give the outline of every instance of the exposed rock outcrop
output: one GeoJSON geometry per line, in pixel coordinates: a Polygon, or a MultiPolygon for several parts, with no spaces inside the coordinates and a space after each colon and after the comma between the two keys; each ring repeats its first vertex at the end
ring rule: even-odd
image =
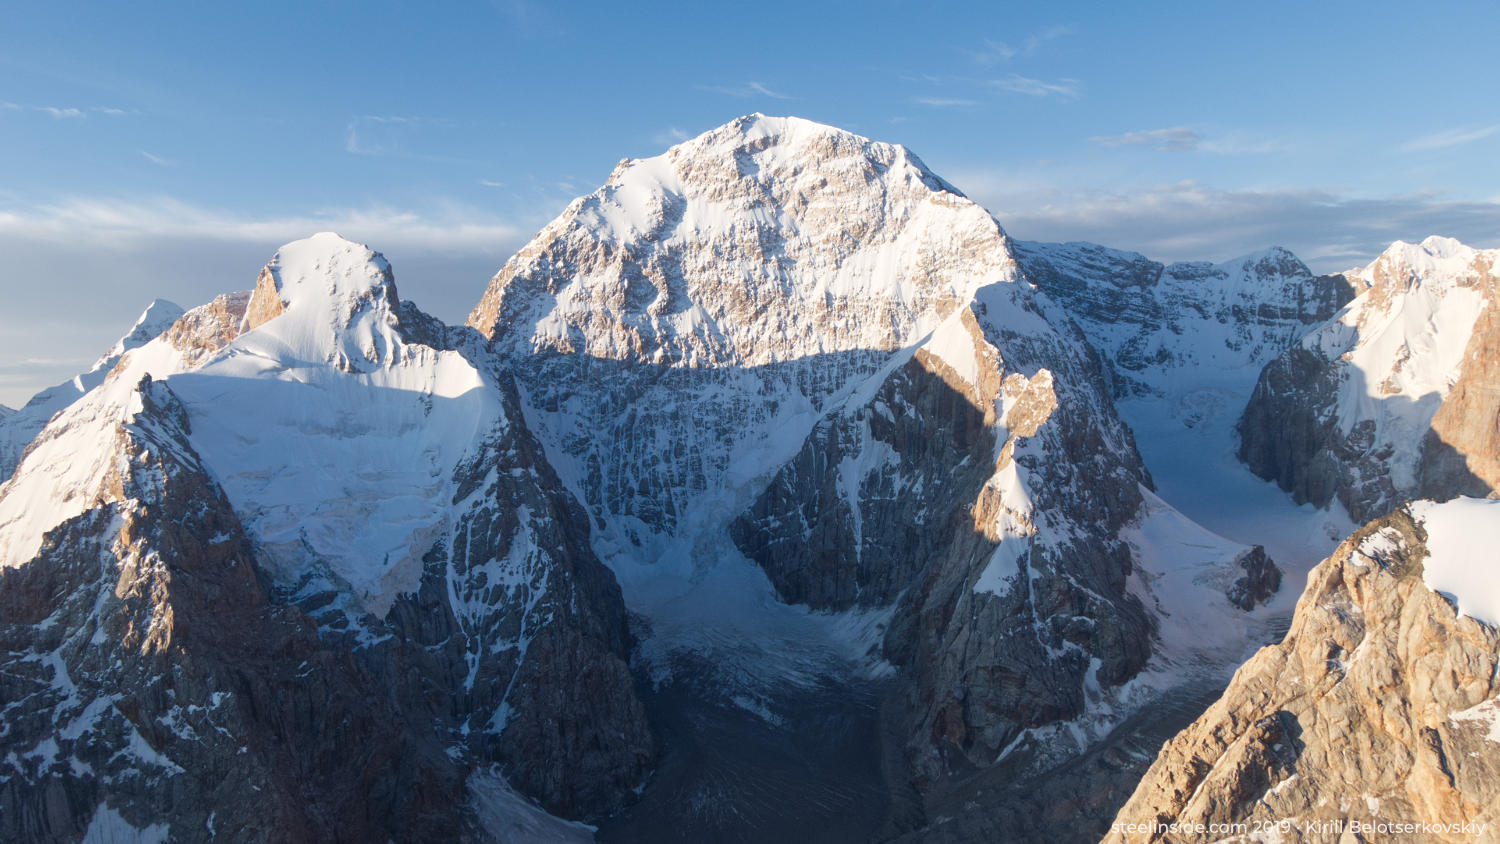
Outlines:
{"type": "Polygon", "coordinates": [[[392,690],[378,683],[347,651],[325,647],[312,620],[295,609],[275,606],[257,573],[251,544],[227,500],[191,448],[187,413],[169,388],[146,378],[137,391],[139,409],[115,433],[120,457],[96,506],[49,532],[41,553],[27,565],[0,570],[5,652],[3,740],[7,772],[0,793],[0,835],[9,840],[76,840],[95,823],[106,836],[110,820],[179,840],[257,840],[272,832],[286,841],[462,833],[462,817],[449,809],[463,798],[463,774],[431,734],[403,717],[392,690]]]}
{"type": "MultiPolygon", "coordinates": [[[[1500,634],[1488,623],[1458,614],[1448,597],[1424,585],[1424,569],[1436,540],[1421,516],[1404,507],[1361,528],[1313,572],[1284,641],[1261,651],[1238,671],[1225,693],[1202,717],[1166,745],[1118,817],[1109,840],[1136,841],[1257,840],[1256,832],[1285,841],[1329,841],[1354,824],[1426,823],[1414,840],[1453,841],[1491,840],[1500,826],[1499,705],[1500,634]],[[1218,834],[1193,834],[1198,824],[1218,834]]],[[[1387,836],[1372,831],[1359,840],[1384,840],[1387,836]]]]}

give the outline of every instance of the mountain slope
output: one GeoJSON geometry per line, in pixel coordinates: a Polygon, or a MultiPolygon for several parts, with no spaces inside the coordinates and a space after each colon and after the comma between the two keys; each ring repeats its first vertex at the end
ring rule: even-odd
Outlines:
{"type": "MultiPolygon", "coordinates": [[[[179,660],[207,666],[213,680],[182,691],[181,707],[203,707],[220,680],[213,668],[264,642],[267,681],[288,682],[316,660],[339,666],[328,681],[348,696],[347,714],[328,717],[382,725],[370,735],[349,735],[399,778],[436,777],[445,828],[457,832],[514,810],[487,806],[507,789],[492,769],[553,812],[590,817],[617,808],[643,779],[653,755],[652,739],[626,663],[630,642],[618,586],[587,547],[588,528],[525,425],[510,377],[472,330],[449,329],[398,298],[388,263],[364,247],[324,234],[285,246],[261,274],[250,296],[224,296],[183,316],[156,339],[123,355],[103,382],[49,422],[0,493],[0,564],[13,584],[75,577],[79,595],[149,591],[159,618],[205,617],[221,599],[262,608],[228,639],[191,639],[179,660]],[[208,520],[172,517],[173,488],[121,467],[159,451],[175,461],[172,476],[213,506],[208,520]],[[213,596],[195,590],[199,567],[215,578],[223,565],[242,569],[260,597],[213,596]],[[155,589],[136,557],[186,567],[182,591],[155,589]],[[114,539],[120,500],[137,509],[138,535],[127,549],[114,539]],[[171,434],[145,444],[128,432],[161,428],[143,408],[170,407],[171,434]],[[259,630],[269,619],[289,619],[301,638],[276,656],[280,634],[259,630]]],[[[411,836],[401,800],[382,800],[379,790],[334,785],[342,740],[317,734],[318,718],[265,725],[255,719],[222,725],[229,734],[266,743],[299,773],[276,775],[307,790],[311,807],[348,800],[348,811],[373,812],[354,837],[411,836]]],[[[156,803],[70,764],[88,755],[66,748],[54,754],[71,801],[52,821],[77,826],[107,805],[136,826],[170,820],[156,803]]],[[[11,627],[16,652],[49,652],[56,639],[113,643],[95,632],[113,605],[79,598],[57,608],[48,625],[11,627]]],[[[112,694],[141,695],[170,681],[171,665],[126,654],[119,661],[125,674],[69,694],[68,700],[96,712],[112,694]]],[[[160,769],[152,788],[199,778],[233,752],[151,740],[160,769]]],[[[218,822],[254,825],[250,780],[226,785],[218,822]]],[[[311,827],[287,820],[292,837],[325,838],[339,818],[319,816],[311,827]]],[[[137,739],[116,731],[89,740],[108,754],[137,739]]],[[[192,791],[174,814],[188,816],[219,801],[192,791]]],[[[33,800],[59,775],[33,771],[24,782],[33,800]]],[[[68,675],[89,653],[67,653],[51,682],[68,675]]]]}
{"type": "Polygon", "coordinates": [[[1364,824],[1368,837],[1384,838],[1372,824],[1419,824],[1423,840],[1464,841],[1485,839],[1499,821],[1500,715],[1497,657],[1500,653],[1500,579],[1485,549],[1500,537],[1500,502],[1460,499],[1444,504],[1417,502],[1363,526],[1314,572],[1284,641],[1260,652],[1238,671],[1227,691],[1197,722],[1167,744],[1119,816],[1110,840],[1201,840],[1191,834],[1167,832],[1170,824],[1243,824],[1292,841],[1327,841],[1355,823],[1364,824]]]}
{"type": "Polygon", "coordinates": [[[1000,225],[902,149],[804,121],[751,115],[646,160],[622,162],[602,189],[575,202],[501,269],[470,318],[511,364],[547,453],[595,521],[594,547],[621,578],[630,607],[645,616],[647,671],[663,681],[707,662],[725,696],[777,715],[777,690],[821,675],[843,684],[853,674],[896,666],[901,743],[918,786],[935,789],[963,770],[990,765],[1011,743],[1077,745],[1059,724],[1088,715],[1085,734],[1138,703],[1142,686],[1123,688],[1151,659],[1161,578],[1175,581],[1221,622],[1211,643],[1180,637],[1164,662],[1237,658],[1248,631],[1226,593],[1250,565],[1248,604],[1264,598],[1269,567],[1227,540],[1196,556],[1169,530],[1150,553],[1131,546],[1128,530],[1172,513],[1164,502],[1148,514],[1142,487],[1150,482],[1116,413],[1099,364],[1062,309],[1027,284],[1000,225]],[[876,633],[850,643],[848,627],[876,633]],[[779,654],[761,649],[767,641],[787,644],[779,654]]]}
{"type": "Polygon", "coordinates": [[[456,834],[461,820],[443,807],[462,798],[462,777],[431,736],[413,735],[388,696],[348,653],[322,647],[312,620],[293,609],[275,606],[256,576],[252,546],[221,490],[212,482],[189,441],[187,413],[168,387],[146,378],[129,390],[131,409],[111,428],[119,459],[108,468],[93,507],[50,530],[36,559],[0,572],[6,652],[4,742],[7,786],[1,795],[4,837],[11,840],[76,840],[81,834],[134,833],[197,841],[216,835],[251,838],[257,829],[275,829],[288,839],[375,835],[429,828],[456,834]]]}
{"type": "Polygon", "coordinates": [[[1267,366],[1239,425],[1242,458],[1259,476],[1274,480],[1297,499],[1324,507],[1335,499],[1359,521],[1377,516],[1417,495],[1444,498],[1458,494],[1487,495],[1500,484],[1495,455],[1500,452],[1500,404],[1492,390],[1500,323],[1494,315],[1500,278],[1495,250],[1473,250],[1451,239],[1432,237],[1417,245],[1398,242],[1356,275],[1366,289],[1333,319],[1267,366]],[[1455,406],[1443,410],[1451,394],[1455,406]]]}

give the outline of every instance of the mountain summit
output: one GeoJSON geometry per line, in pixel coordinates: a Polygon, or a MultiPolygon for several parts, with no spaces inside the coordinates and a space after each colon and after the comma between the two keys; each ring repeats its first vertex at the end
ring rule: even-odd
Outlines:
{"type": "Polygon", "coordinates": [[[574,202],[501,269],[468,319],[508,361],[549,456],[593,518],[593,547],[620,578],[628,602],[651,631],[642,648],[654,677],[699,676],[708,697],[779,720],[809,670],[840,684],[893,670],[904,763],[926,798],[940,801],[963,772],[988,767],[1009,747],[1014,765],[1074,752],[1136,704],[1131,679],[1179,663],[1233,659],[1247,640],[1242,614],[1274,591],[1277,571],[1261,551],[1211,535],[1156,499],[1128,429],[1117,416],[1100,362],[1066,310],[1036,287],[1001,225],[903,149],[806,121],[752,114],[646,160],[624,160],[601,189],[574,202]],[[1154,643],[1168,614],[1176,631],[1188,616],[1162,609],[1168,601],[1197,602],[1193,618],[1219,635],[1173,633],[1154,643]],[[796,641],[778,654],[754,644],[766,640],[796,641]],[[849,626],[868,631],[851,644],[849,626]]]}

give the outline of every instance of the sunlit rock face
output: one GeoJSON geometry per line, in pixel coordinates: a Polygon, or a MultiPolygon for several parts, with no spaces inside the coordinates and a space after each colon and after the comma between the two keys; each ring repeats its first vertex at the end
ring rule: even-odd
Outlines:
{"type": "Polygon", "coordinates": [[[1332,841],[1353,824],[1424,824],[1420,839],[1439,841],[1486,840],[1500,818],[1500,707],[1496,705],[1500,581],[1473,545],[1500,536],[1500,502],[1460,499],[1442,505],[1424,501],[1403,507],[1362,527],[1314,570],[1286,637],[1245,663],[1223,695],[1198,721],[1167,744],[1118,816],[1111,841],[1200,841],[1192,835],[1144,832],[1154,825],[1238,824],[1276,830],[1283,841],[1332,841]],[[1453,582],[1455,567],[1466,576],[1453,582]]]}

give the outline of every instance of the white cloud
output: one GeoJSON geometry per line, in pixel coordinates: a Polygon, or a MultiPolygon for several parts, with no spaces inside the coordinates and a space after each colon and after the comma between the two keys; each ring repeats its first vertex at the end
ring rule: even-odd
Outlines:
{"type": "Polygon", "coordinates": [[[917,97],[914,102],[918,104],[939,108],[950,108],[969,107],[977,105],[977,101],[971,99],[936,97],[917,97]]]}
{"type": "Polygon", "coordinates": [[[1020,47],[1015,47],[1006,42],[984,38],[981,49],[968,51],[976,63],[987,66],[1010,61],[1019,56],[1028,56],[1033,54],[1046,42],[1071,33],[1071,28],[1066,26],[1051,26],[1030,34],[1023,40],[1020,47]]]}
{"type": "Polygon", "coordinates": [[[86,117],[83,111],[77,108],[63,108],[47,106],[39,106],[36,110],[46,113],[56,119],[71,119],[76,118],[81,119],[86,117]]]}
{"type": "Polygon", "coordinates": [[[404,248],[469,250],[490,254],[511,249],[530,225],[517,225],[475,209],[451,205],[437,214],[384,207],[332,209],[321,213],[272,217],[252,217],[207,208],[167,197],[140,200],[120,200],[104,198],[77,198],[21,209],[0,209],[0,235],[104,244],[125,249],[148,241],[185,239],[278,244],[326,230],[334,230],[349,237],[367,241],[378,250],[382,244],[397,244],[404,248]]]}
{"type": "Polygon", "coordinates": [[[505,182],[496,181],[482,178],[477,181],[479,185],[492,188],[500,188],[505,186],[505,182]]]}
{"type": "Polygon", "coordinates": [[[145,159],[158,166],[172,166],[175,162],[170,160],[153,154],[144,150],[138,150],[145,159]]]}
{"type": "Polygon", "coordinates": [[[1081,93],[1081,85],[1078,80],[1064,78],[1053,82],[1049,82],[1012,73],[1003,78],[987,80],[987,84],[1000,90],[1039,97],[1055,96],[1065,99],[1077,99],[1081,93]]]}
{"type": "Polygon", "coordinates": [[[764,97],[775,99],[784,100],[794,99],[789,95],[778,92],[771,89],[763,83],[755,81],[751,81],[737,86],[715,86],[703,85],[695,86],[702,90],[739,98],[764,97]]]}
{"type": "Polygon", "coordinates": [[[1091,141],[1106,147],[1118,147],[1144,145],[1150,145],[1161,151],[1182,151],[1195,149],[1203,139],[1196,131],[1183,127],[1173,127],[1161,129],[1133,131],[1111,136],[1100,136],[1090,137],[1091,141]]]}
{"type": "Polygon", "coordinates": [[[1216,188],[1189,181],[1132,190],[1105,191],[1047,185],[1021,175],[990,172],[959,174],[952,181],[992,212],[1009,232],[1023,239],[1056,241],[1085,240],[1143,253],[1157,260],[1222,260],[1277,244],[1289,248],[1320,273],[1366,263],[1396,239],[1417,242],[1431,234],[1450,235],[1476,247],[1500,247],[1500,202],[1451,200],[1431,194],[1364,198],[1337,191],[1293,187],[1267,190],[1237,190],[1216,188]]]}
{"type": "Polygon", "coordinates": [[[990,39],[984,39],[981,49],[970,51],[970,55],[976,63],[983,65],[992,65],[1010,61],[1021,51],[1007,43],[990,39]]]}
{"type": "Polygon", "coordinates": [[[1447,148],[1474,142],[1491,136],[1500,131],[1500,124],[1476,129],[1452,129],[1419,137],[1401,146],[1402,151],[1423,151],[1447,148]]]}
{"type": "Polygon", "coordinates": [[[686,131],[675,127],[669,127],[653,135],[652,142],[660,146],[671,146],[688,140],[693,136],[686,131]]]}

